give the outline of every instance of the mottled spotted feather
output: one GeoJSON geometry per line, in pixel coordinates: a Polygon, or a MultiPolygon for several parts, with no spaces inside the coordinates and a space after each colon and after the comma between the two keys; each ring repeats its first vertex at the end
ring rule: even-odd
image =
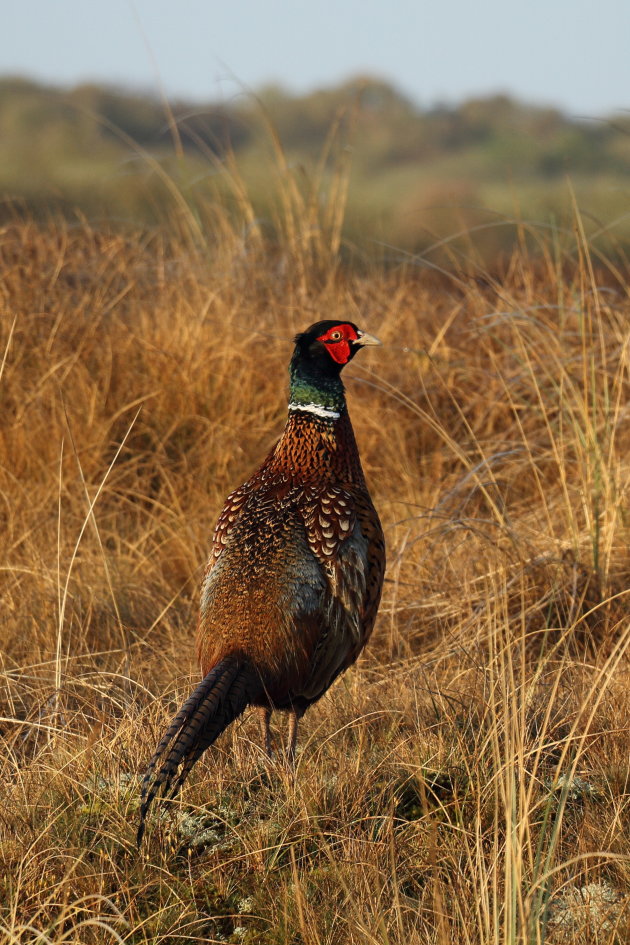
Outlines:
{"type": "Polygon", "coordinates": [[[251,493],[250,483],[245,483],[229,495],[215,527],[209,566],[218,558],[227,542],[234,523],[240,515],[251,493]]]}

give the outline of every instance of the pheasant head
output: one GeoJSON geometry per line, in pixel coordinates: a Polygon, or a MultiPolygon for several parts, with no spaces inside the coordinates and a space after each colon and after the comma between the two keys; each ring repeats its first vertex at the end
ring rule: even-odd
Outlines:
{"type": "Polygon", "coordinates": [[[345,405],[344,389],[340,376],[343,367],[350,362],[361,347],[382,344],[377,338],[358,328],[354,323],[335,320],[324,320],[313,325],[295,337],[295,348],[290,365],[290,397],[289,410],[307,411],[325,419],[337,420],[345,405]]]}

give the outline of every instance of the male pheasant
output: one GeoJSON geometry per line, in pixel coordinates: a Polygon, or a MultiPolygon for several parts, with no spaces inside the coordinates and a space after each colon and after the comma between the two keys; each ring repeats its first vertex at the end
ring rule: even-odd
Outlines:
{"type": "Polygon", "coordinates": [[[203,579],[196,648],[204,677],[173,720],[159,744],[144,776],[138,844],[142,841],[148,808],[157,794],[174,797],[202,753],[249,704],[258,707],[266,751],[271,754],[270,716],[274,709],[289,711],[288,756],[293,759],[299,718],[357,658],[371,634],[379,604],[385,565],[385,547],[380,521],[368,493],[339,373],[361,347],[381,343],[351,322],[325,320],[297,335],[290,365],[290,400],[285,431],[256,473],[229,496],[215,528],[210,559],[203,579]]]}

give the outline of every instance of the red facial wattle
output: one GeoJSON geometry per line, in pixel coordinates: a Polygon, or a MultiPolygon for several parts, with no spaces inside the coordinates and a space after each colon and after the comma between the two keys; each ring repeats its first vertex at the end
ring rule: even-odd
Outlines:
{"type": "Polygon", "coordinates": [[[335,362],[344,365],[350,360],[351,353],[350,342],[357,340],[359,336],[354,328],[348,324],[341,324],[335,326],[319,337],[317,340],[325,344],[328,352],[335,362]]]}

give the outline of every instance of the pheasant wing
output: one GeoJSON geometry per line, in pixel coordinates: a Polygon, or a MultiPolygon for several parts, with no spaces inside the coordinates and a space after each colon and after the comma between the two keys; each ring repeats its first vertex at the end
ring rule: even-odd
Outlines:
{"type": "Polygon", "coordinates": [[[309,699],[318,698],[341,672],[354,662],[370,635],[379,603],[385,562],[383,535],[378,517],[366,493],[331,484],[310,495],[305,504],[304,519],[309,547],[318,561],[325,576],[326,584],[319,634],[313,656],[308,689],[302,694],[309,699]]]}

